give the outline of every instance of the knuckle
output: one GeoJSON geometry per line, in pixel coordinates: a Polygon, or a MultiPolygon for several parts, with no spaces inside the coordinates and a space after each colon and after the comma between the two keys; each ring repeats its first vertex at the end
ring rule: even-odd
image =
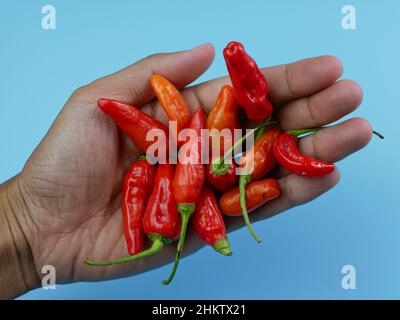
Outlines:
{"type": "Polygon", "coordinates": [[[89,89],[88,85],[84,85],[84,86],[79,87],[72,92],[71,97],[72,99],[81,98],[87,95],[90,89],[89,89]]]}

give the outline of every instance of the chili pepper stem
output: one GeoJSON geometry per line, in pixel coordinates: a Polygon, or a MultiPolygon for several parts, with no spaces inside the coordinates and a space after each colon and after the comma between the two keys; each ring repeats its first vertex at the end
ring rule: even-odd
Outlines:
{"type": "Polygon", "coordinates": [[[250,233],[257,242],[260,243],[261,239],[257,236],[254,230],[251,225],[248,215],[246,204],[246,200],[245,198],[246,194],[245,190],[247,183],[251,181],[251,176],[249,175],[241,175],[239,179],[240,202],[240,205],[242,210],[242,214],[247,227],[250,233]]]}
{"type": "MultiPolygon", "coordinates": [[[[232,147],[226,152],[222,158],[219,158],[214,161],[211,165],[212,172],[218,175],[223,175],[229,170],[230,166],[226,161],[231,154],[233,154],[237,147],[243,143],[248,137],[256,132],[258,132],[263,129],[267,126],[276,122],[268,120],[255,128],[251,130],[247,133],[244,136],[234,143],[232,147]]],[[[261,133],[261,134],[265,132],[265,131],[261,133]]],[[[258,133],[257,136],[259,136],[258,133]]]]}
{"type": "Polygon", "coordinates": [[[164,237],[160,236],[154,240],[150,248],[147,249],[135,255],[106,261],[87,259],[83,262],[86,264],[90,266],[108,266],[112,265],[121,264],[128,262],[137,260],[141,258],[155,254],[161,251],[163,248],[165,244],[164,237]]]}
{"type": "Polygon", "coordinates": [[[323,129],[323,127],[319,127],[315,128],[299,129],[290,130],[285,133],[287,133],[295,136],[298,137],[301,135],[309,133],[311,133],[321,130],[319,129],[323,129]]]}
{"type": "Polygon", "coordinates": [[[181,255],[182,255],[184,243],[186,235],[187,227],[189,220],[192,214],[194,213],[195,209],[195,204],[193,203],[182,203],[178,204],[178,210],[181,215],[182,221],[181,229],[180,234],[179,241],[177,246],[177,250],[174,264],[173,269],[168,279],[162,281],[162,284],[167,285],[172,281],[177,270],[179,263],[181,255]]]}
{"type": "Polygon", "coordinates": [[[255,141],[259,140],[259,139],[266,131],[266,127],[262,127],[264,128],[260,128],[257,132],[256,136],[255,137],[255,141]]]}
{"type": "Polygon", "coordinates": [[[384,136],[380,133],[377,131],[374,130],[371,132],[381,139],[384,139],[384,136]]]}
{"type": "Polygon", "coordinates": [[[231,251],[229,242],[227,238],[228,237],[224,237],[218,240],[212,245],[213,249],[222,254],[227,256],[231,256],[232,255],[232,251],[231,251]]]}
{"type": "MultiPolygon", "coordinates": [[[[297,137],[298,137],[301,135],[318,131],[321,129],[331,127],[329,126],[325,126],[321,127],[312,128],[302,129],[296,129],[287,131],[286,133],[291,134],[297,137]]],[[[372,133],[381,139],[384,139],[384,136],[380,133],[378,131],[372,130],[372,133]]]]}

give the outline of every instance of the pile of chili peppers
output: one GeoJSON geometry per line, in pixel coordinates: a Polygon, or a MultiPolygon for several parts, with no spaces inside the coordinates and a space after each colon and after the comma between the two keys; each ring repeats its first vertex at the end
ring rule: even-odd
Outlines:
{"type": "Polygon", "coordinates": [[[161,130],[165,135],[167,152],[170,138],[177,142],[178,154],[177,165],[169,162],[152,164],[141,155],[128,170],[124,179],[122,193],[122,216],[128,256],[108,261],[86,259],[85,263],[92,266],[105,266],[134,261],[159,252],[165,246],[178,240],[175,262],[170,277],[162,283],[169,284],[176,272],[183,250],[188,224],[192,223],[199,238],[218,252],[227,256],[232,254],[222,214],[230,216],[242,216],[251,234],[257,242],[261,241],[251,226],[248,213],[280,196],[280,186],[278,181],[268,175],[277,163],[290,172],[305,177],[322,177],[336,169],[333,163],[310,158],[299,151],[297,141],[299,136],[315,132],[321,128],[309,128],[282,132],[276,123],[271,120],[273,108],[268,95],[268,82],[254,60],[247,54],[242,44],[232,41],[224,48],[223,52],[232,85],[223,85],[212,109],[207,116],[200,106],[193,113],[178,89],[161,75],[153,75],[150,80],[151,86],[169,121],[176,121],[177,133],[189,127],[194,134],[194,138],[182,141],[170,136],[168,127],[135,107],[126,103],[109,99],[98,99],[98,107],[116,122],[121,129],[145,155],[154,141],[146,141],[146,134],[152,129],[161,130]],[[258,122],[258,126],[235,141],[233,137],[235,130],[241,130],[242,108],[247,119],[258,122]],[[236,149],[244,143],[252,135],[254,143],[243,154],[235,154],[236,149]],[[213,152],[204,163],[204,147],[206,143],[213,152]],[[201,134],[203,129],[208,129],[208,141],[204,141],[201,134]],[[152,244],[144,249],[145,234],[152,244]],[[237,174],[237,169],[242,169],[241,173],[237,174]]]}

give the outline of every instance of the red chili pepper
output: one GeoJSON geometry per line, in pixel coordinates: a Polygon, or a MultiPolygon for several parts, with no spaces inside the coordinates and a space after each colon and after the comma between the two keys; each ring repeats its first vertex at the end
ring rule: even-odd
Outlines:
{"type": "Polygon", "coordinates": [[[164,132],[166,139],[166,148],[168,148],[168,129],[164,124],[131,105],[121,102],[115,100],[102,98],[98,100],[97,104],[102,111],[115,120],[118,125],[122,130],[135,144],[142,152],[146,152],[149,147],[155,142],[153,141],[146,141],[147,132],[153,129],[158,129],[164,132]]]}
{"type": "Polygon", "coordinates": [[[163,281],[163,284],[169,284],[173,278],[176,272],[182,252],[185,238],[188,221],[195,210],[197,200],[204,182],[204,167],[202,163],[202,150],[201,131],[205,126],[205,118],[203,110],[200,106],[194,113],[190,123],[189,128],[195,131],[196,135],[196,140],[190,139],[183,145],[179,151],[177,167],[173,182],[173,188],[178,210],[181,215],[182,221],[182,225],[174,266],[171,274],[168,279],[163,281]]]}
{"type": "Polygon", "coordinates": [[[268,129],[264,133],[257,135],[256,141],[252,148],[242,156],[239,161],[239,165],[242,169],[246,168],[252,170],[246,175],[241,175],[239,179],[240,203],[242,210],[243,217],[250,233],[257,242],[261,242],[261,239],[256,234],[251,225],[248,215],[245,194],[246,185],[251,181],[255,179],[259,179],[265,176],[275,165],[276,161],[273,155],[273,146],[275,141],[282,132],[278,129],[268,129]]]}
{"type": "Polygon", "coordinates": [[[239,42],[231,41],[225,48],[223,52],[227,67],[233,87],[235,91],[236,99],[240,105],[245,109],[248,119],[256,121],[262,121],[270,117],[273,110],[271,102],[268,99],[268,82],[258,67],[253,58],[246,53],[243,45],[239,42]]]}
{"type": "Polygon", "coordinates": [[[213,169],[213,165],[208,163],[205,167],[205,171],[207,179],[210,185],[211,185],[218,190],[224,192],[232,188],[237,185],[238,181],[238,177],[236,174],[236,166],[234,161],[230,160],[229,165],[229,169],[223,174],[217,174],[213,169]]]}
{"type": "MultiPolygon", "coordinates": [[[[260,180],[249,183],[246,189],[246,201],[249,213],[267,202],[279,197],[280,193],[280,186],[277,180],[268,178],[269,179],[260,180]]],[[[237,187],[223,194],[219,202],[222,212],[226,215],[237,216],[242,215],[242,210],[240,200],[240,192],[238,187],[237,187]]]]}
{"type": "Polygon", "coordinates": [[[210,186],[204,185],[196,205],[196,210],[192,220],[196,232],[200,238],[206,243],[212,246],[216,251],[228,256],[232,254],[228,240],[226,236],[226,230],[224,222],[213,191],[210,186]]]}
{"type": "Polygon", "coordinates": [[[154,238],[161,238],[163,241],[168,243],[176,239],[179,235],[181,224],[181,219],[179,215],[173,190],[174,166],[170,164],[159,164],[157,170],[154,187],[154,189],[149,199],[143,221],[144,232],[154,241],[154,238]]]}
{"type": "MultiPolygon", "coordinates": [[[[156,74],[152,76],[150,81],[152,88],[169,120],[170,121],[177,121],[177,133],[188,126],[190,119],[190,110],[186,102],[183,97],[174,85],[162,76],[156,74]]],[[[182,144],[175,136],[178,146],[182,144]]]]}
{"type": "Polygon", "coordinates": [[[176,203],[173,192],[172,183],[174,172],[173,166],[169,164],[160,164],[157,168],[154,184],[154,188],[149,200],[143,219],[143,230],[152,241],[151,247],[135,255],[107,261],[98,261],[89,259],[85,260],[85,263],[92,266],[105,266],[123,263],[140,259],[141,258],[155,254],[162,250],[165,244],[169,244],[177,238],[179,234],[181,225],[181,219],[177,210],[176,203]]]}
{"type": "MultiPolygon", "coordinates": [[[[318,128],[297,129],[288,131],[280,136],[275,142],[273,150],[274,156],[281,166],[293,173],[301,176],[312,177],[322,177],[332,172],[335,168],[334,163],[314,159],[301,153],[298,148],[297,141],[299,136],[305,134],[315,132],[327,127],[316,127],[318,128]]],[[[382,139],[384,139],[383,135],[373,129],[372,133],[382,139]]]]}
{"type": "Polygon", "coordinates": [[[319,177],[327,175],[335,169],[334,163],[314,159],[301,153],[298,148],[297,143],[297,137],[302,134],[319,130],[320,128],[293,130],[282,134],[276,141],[274,145],[273,152],[274,156],[281,166],[293,173],[302,176],[315,177],[319,177]]]}
{"type": "Polygon", "coordinates": [[[143,250],[144,233],[142,220],[146,208],[147,202],[152,190],[154,183],[154,178],[156,170],[154,166],[149,163],[143,155],[138,160],[133,163],[124,178],[122,193],[122,213],[125,239],[128,251],[130,255],[135,255],[143,250]]]}

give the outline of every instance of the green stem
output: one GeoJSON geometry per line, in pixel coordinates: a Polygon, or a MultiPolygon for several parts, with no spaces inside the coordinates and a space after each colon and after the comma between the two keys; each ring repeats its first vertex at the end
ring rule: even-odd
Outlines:
{"type": "Polygon", "coordinates": [[[265,132],[266,131],[266,127],[264,127],[260,129],[257,131],[257,133],[255,137],[255,142],[258,141],[265,132]]]}
{"type": "Polygon", "coordinates": [[[153,255],[161,251],[165,244],[164,240],[164,236],[160,235],[157,235],[157,237],[155,237],[151,247],[135,255],[116,259],[113,260],[103,261],[88,259],[85,260],[84,263],[90,266],[106,266],[120,264],[128,262],[137,260],[147,256],[153,255]]]}
{"type": "MultiPolygon", "coordinates": [[[[267,121],[246,133],[246,134],[233,144],[233,146],[226,152],[222,158],[218,159],[212,163],[211,167],[212,167],[213,174],[214,173],[218,175],[223,175],[229,170],[230,166],[230,165],[226,163],[226,161],[234,152],[237,148],[239,146],[250,136],[262,129],[273,123],[275,123],[275,121],[271,121],[267,120],[267,121]]],[[[262,132],[263,133],[266,131],[262,132]]],[[[257,136],[258,138],[258,133],[257,136]]]]}
{"type": "Polygon", "coordinates": [[[218,252],[222,254],[227,256],[231,256],[232,254],[232,253],[229,242],[227,238],[228,237],[223,237],[215,242],[212,246],[213,249],[218,252]]]}
{"type": "Polygon", "coordinates": [[[325,127],[318,127],[316,128],[298,129],[290,130],[286,132],[286,133],[294,135],[294,136],[299,137],[301,135],[318,131],[325,127]]]}
{"type": "Polygon", "coordinates": [[[372,132],[381,139],[384,139],[384,136],[380,133],[377,131],[373,130],[372,132]]]}
{"type": "Polygon", "coordinates": [[[242,210],[242,214],[247,227],[249,231],[255,240],[259,243],[261,242],[261,239],[258,237],[253,229],[249,219],[247,210],[245,194],[246,195],[245,189],[247,184],[247,183],[251,181],[251,176],[249,175],[241,175],[239,179],[239,183],[240,201],[240,205],[242,210]]]}
{"type": "Polygon", "coordinates": [[[144,155],[140,155],[138,158],[138,160],[147,160],[146,156],[144,155]]]}
{"type": "Polygon", "coordinates": [[[181,255],[182,255],[184,243],[186,235],[187,227],[190,217],[193,213],[195,210],[195,204],[193,203],[180,203],[182,204],[178,204],[178,210],[181,215],[182,221],[181,227],[180,236],[177,248],[174,265],[170,275],[168,279],[162,281],[162,284],[167,285],[172,281],[177,270],[179,263],[181,255]]]}
{"type": "MultiPolygon", "coordinates": [[[[297,137],[298,137],[301,135],[318,131],[321,129],[325,128],[329,128],[331,126],[324,126],[322,127],[311,128],[303,129],[296,129],[287,131],[286,133],[291,134],[297,137]]],[[[377,131],[373,130],[372,133],[381,139],[384,139],[384,136],[380,133],[377,131]]]]}

